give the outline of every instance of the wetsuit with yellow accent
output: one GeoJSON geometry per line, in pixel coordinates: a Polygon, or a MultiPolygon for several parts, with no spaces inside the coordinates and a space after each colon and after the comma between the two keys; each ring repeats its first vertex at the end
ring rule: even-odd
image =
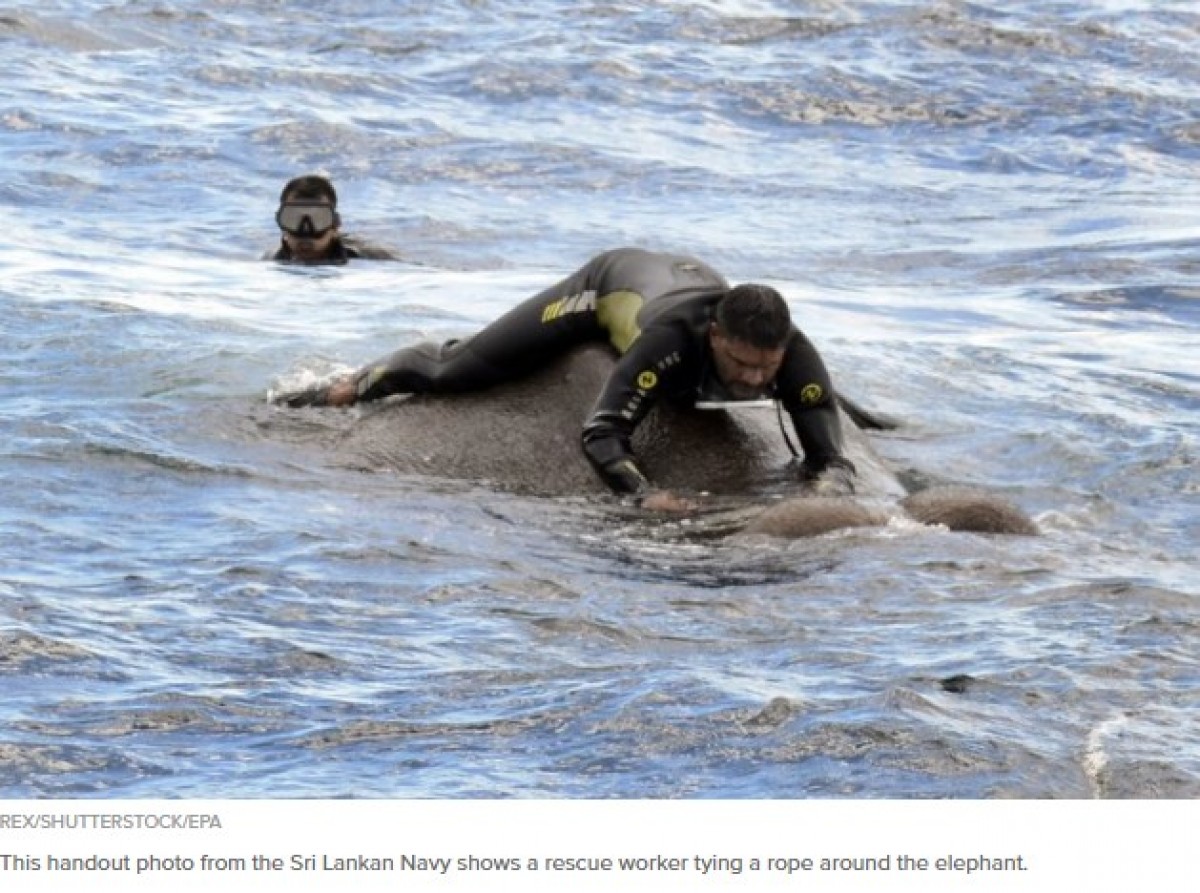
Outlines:
{"type": "MultiPolygon", "coordinates": [[[[709,352],[708,332],[715,306],[730,288],[729,283],[709,266],[691,257],[624,248],[601,254],[566,279],[525,301],[469,339],[405,348],[358,372],[356,385],[358,400],[373,400],[397,393],[443,393],[472,391],[528,374],[580,343],[608,341],[621,356],[583,430],[583,451],[606,483],[617,492],[639,493],[650,488],[636,462],[630,445],[633,431],[660,398],[690,406],[699,397],[719,396],[719,385],[709,352]]],[[[841,456],[841,433],[830,378],[814,346],[793,326],[773,392],[789,412],[805,453],[805,470],[814,475],[841,456]]]]}
{"type": "MultiPolygon", "coordinates": [[[[720,400],[725,396],[710,353],[709,330],[720,293],[668,302],[648,301],[639,317],[642,332],[618,361],[583,429],[583,449],[593,466],[610,487],[618,492],[640,494],[652,488],[637,464],[631,445],[633,432],[658,400],[689,407],[699,399],[720,400]]],[[[852,475],[854,466],[843,456],[842,435],[832,382],[816,348],[794,325],[786,340],[783,362],[766,395],[780,401],[789,414],[804,453],[803,476],[813,478],[830,466],[840,466],[852,475]]]]}

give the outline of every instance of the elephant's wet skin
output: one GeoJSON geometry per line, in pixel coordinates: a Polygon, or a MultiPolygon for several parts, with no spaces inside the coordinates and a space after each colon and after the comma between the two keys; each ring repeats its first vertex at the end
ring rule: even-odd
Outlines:
{"type": "MultiPolygon", "coordinates": [[[[615,361],[607,347],[589,346],[577,349],[551,365],[523,379],[478,392],[449,395],[414,395],[366,409],[363,418],[344,434],[338,448],[341,461],[417,474],[482,481],[504,489],[536,495],[552,496],[610,492],[587,461],[580,447],[581,428],[615,361]]],[[[677,410],[659,405],[636,430],[632,444],[649,478],[658,486],[695,492],[729,493],[742,492],[778,472],[791,460],[772,409],[738,412],[677,410]]]]}
{"type": "MultiPolygon", "coordinates": [[[[526,378],[474,393],[392,399],[369,409],[342,436],[337,446],[338,463],[440,477],[477,481],[506,490],[541,496],[609,493],[580,449],[580,430],[615,361],[609,349],[598,346],[584,346],[526,378]]],[[[855,498],[831,496],[798,485],[797,494],[747,517],[746,532],[789,537],[810,536],[845,527],[884,525],[889,517],[906,514],[918,520],[955,529],[1010,533],[1034,533],[1034,523],[1013,505],[987,493],[942,487],[911,496],[872,448],[866,436],[848,417],[842,416],[846,453],[858,469],[855,498]]],[[[792,459],[774,409],[690,410],[658,405],[634,433],[634,448],[648,477],[659,487],[690,493],[745,494],[779,478],[792,459]]]]}

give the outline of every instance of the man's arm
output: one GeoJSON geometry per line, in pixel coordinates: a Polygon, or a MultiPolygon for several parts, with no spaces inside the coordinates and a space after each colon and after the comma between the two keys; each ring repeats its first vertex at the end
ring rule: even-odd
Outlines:
{"type": "Polygon", "coordinates": [[[637,463],[632,447],[633,433],[651,409],[662,391],[667,376],[677,369],[687,345],[683,331],[665,326],[644,331],[617,364],[610,376],[582,431],[582,442],[584,453],[601,478],[614,492],[644,496],[654,489],[637,463]]]}
{"type": "Polygon", "coordinates": [[[815,479],[835,472],[848,487],[855,472],[853,463],[845,457],[840,419],[831,378],[817,350],[802,333],[796,332],[789,343],[787,354],[777,380],[777,392],[790,416],[804,454],[802,474],[806,479],[815,479]]]}

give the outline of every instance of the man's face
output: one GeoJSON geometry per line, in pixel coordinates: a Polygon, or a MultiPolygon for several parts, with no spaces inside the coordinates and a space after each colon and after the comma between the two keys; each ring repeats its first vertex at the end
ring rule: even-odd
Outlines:
{"type": "Polygon", "coordinates": [[[327,200],[306,198],[302,199],[289,198],[282,203],[276,216],[284,241],[297,261],[314,261],[326,257],[338,232],[334,208],[327,200]]]}
{"type": "Polygon", "coordinates": [[[762,397],[775,378],[782,364],[786,351],[785,347],[766,349],[756,347],[744,341],[726,336],[717,324],[713,322],[709,331],[710,346],[718,377],[730,395],[739,400],[750,400],[762,397]]]}

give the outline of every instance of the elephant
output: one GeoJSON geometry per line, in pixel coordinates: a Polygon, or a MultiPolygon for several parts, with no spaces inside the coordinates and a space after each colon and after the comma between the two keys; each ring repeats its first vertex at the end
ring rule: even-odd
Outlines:
{"type": "MultiPolygon", "coordinates": [[[[583,345],[527,377],[476,392],[447,395],[405,395],[350,411],[361,414],[338,435],[336,450],[340,462],[373,469],[386,468],[404,473],[482,482],[500,489],[542,497],[608,493],[580,448],[580,429],[616,358],[604,345],[583,345]]],[[[854,496],[823,494],[819,489],[790,483],[784,490],[793,494],[744,507],[737,513],[739,532],[795,538],[847,527],[880,525],[899,515],[968,532],[1036,534],[1036,524],[1018,508],[996,495],[960,487],[937,487],[910,494],[873,448],[860,426],[864,414],[850,403],[851,415],[841,410],[846,453],[857,468],[854,496]]],[[[703,410],[657,405],[635,432],[633,447],[647,476],[658,486],[675,491],[708,494],[717,499],[750,498],[774,483],[776,496],[794,458],[777,410],[762,407],[703,410]]]]}

